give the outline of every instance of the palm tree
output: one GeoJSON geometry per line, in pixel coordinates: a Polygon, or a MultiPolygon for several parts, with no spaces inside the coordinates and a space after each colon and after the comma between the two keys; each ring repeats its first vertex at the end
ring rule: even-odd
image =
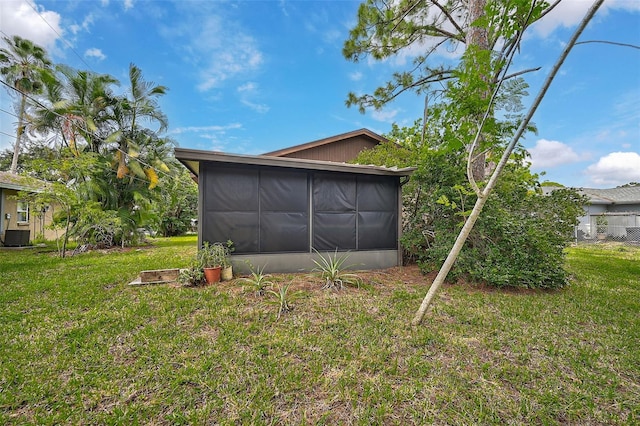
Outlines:
{"type": "Polygon", "coordinates": [[[38,94],[42,88],[42,75],[50,70],[52,64],[43,48],[30,41],[14,35],[13,37],[2,37],[8,47],[0,49],[0,74],[5,77],[6,83],[15,89],[19,93],[18,122],[12,162],[10,169],[12,173],[16,173],[21,139],[24,133],[27,104],[27,99],[30,94],[38,94]]]}
{"type": "Polygon", "coordinates": [[[57,82],[57,86],[46,84],[46,90],[47,100],[49,105],[37,110],[36,129],[42,131],[53,131],[61,135],[64,144],[76,156],[83,150],[94,152],[99,152],[104,140],[112,131],[111,114],[110,110],[115,100],[110,86],[120,84],[115,78],[109,75],[77,70],[64,66],[58,66],[57,70],[60,78],[57,82]]]}
{"type": "Polygon", "coordinates": [[[113,117],[119,131],[118,137],[112,139],[116,142],[113,150],[117,164],[117,178],[123,178],[132,173],[142,178],[147,177],[153,187],[157,179],[157,174],[155,168],[168,171],[165,161],[167,153],[164,147],[168,142],[157,135],[166,130],[168,123],[166,115],[161,111],[157,101],[158,97],[165,94],[168,89],[164,86],[158,85],[143,80],[141,70],[132,63],[129,69],[129,80],[130,88],[125,95],[116,99],[113,110],[113,117]],[[154,131],[141,125],[145,122],[158,125],[158,130],[154,131]]]}

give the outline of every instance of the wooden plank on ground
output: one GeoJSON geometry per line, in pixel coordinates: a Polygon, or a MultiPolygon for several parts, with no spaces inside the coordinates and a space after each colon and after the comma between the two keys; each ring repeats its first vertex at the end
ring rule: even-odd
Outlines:
{"type": "Polygon", "coordinates": [[[165,269],[163,270],[154,270],[142,271],[140,274],[140,279],[141,283],[146,283],[169,282],[176,281],[178,277],[180,269],[165,269]]]}

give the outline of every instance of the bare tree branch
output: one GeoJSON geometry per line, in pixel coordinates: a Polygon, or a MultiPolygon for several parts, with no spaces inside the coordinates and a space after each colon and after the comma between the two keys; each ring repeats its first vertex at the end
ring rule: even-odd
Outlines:
{"type": "Polygon", "coordinates": [[[598,43],[614,45],[618,46],[627,47],[638,49],[640,50],[640,46],[626,43],[616,42],[601,40],[587,40],[589,41],[584,41],[576,43],[576,45],[583,44],[594,43],[598,43]]]}
{"type": "Polygon", "coordinates": [[[442,14],[446,16],[449,21],[456,29],[462,37],[457,40],[461,41],[464,41],[466,34],[464,30],[460,27],[456,21],[446,9],[445,7],[440,4],[437,0],[430,0],[432,4],[438,8],[442,13],[442,14]]]}
{"type": "Polygon", "coordinates": [[[403,16],[399,17],[398,22],[391,31],[393,32],[397,29],[401,22],[403,22],[404,18],[406,18],[420,3],[421,2],[417,1],[409,7],[402,15],[403,16]]]}
{"type": "Polygon", "coordinates": [[[553,10],[560,4],[561,0],[556,0],[555,2],[551,4],[543,11],[542,11],[539,19],[543,18],[545,16],[553,10]]]}
{"type": "Polygon", "coordinates": [[[537,68],[532,68],[524,70],[519,71],[508,75],[504,76],[505,81],[506,80],[522,75],[526,73],[539,71],[542,67],[535,67],[537,68]]]}

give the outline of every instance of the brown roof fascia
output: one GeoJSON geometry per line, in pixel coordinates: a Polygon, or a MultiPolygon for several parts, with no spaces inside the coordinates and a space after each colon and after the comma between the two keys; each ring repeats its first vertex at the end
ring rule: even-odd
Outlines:
{"type": "Polygon", "coordinates": [[[381,143],[388,142],[387,139],[367,129],[363,128],[358,130],[357,130],[318,140],[290,147],[266,153],[262,155],[278,157],[283,156],[321,146],[362,135],[367,136],[381,143]]]}
{"type": "Polygon", "coordinates": [[[398,176],[410,176],[415,169],[414,167],[402,168],[391,168],[369,165],[359,165],[326,161],[302,159],[283,157],[277,157],[262,155],[258,156],[235,154],[179,148],[175,148],[175,157],[197,176],[199,175],[199,164],[193,164],[203,161],[215,162],[228,164],[251,165],[289,168],[311,170],[375,175],[398,176]]]}

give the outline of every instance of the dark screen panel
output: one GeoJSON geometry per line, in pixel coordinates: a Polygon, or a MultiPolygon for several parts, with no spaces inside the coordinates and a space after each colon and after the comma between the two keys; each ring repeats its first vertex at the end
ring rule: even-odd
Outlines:
{"type": "Polygon", "coordinates": [[[321,174],[314,176],[313,187],[313,200],[314,212],[350,212],[356,210],[356,184],[355,175],[342,176],[338,175],[325,175],[321,174]]]}
{"type": "Polygon", "coordinates": [[[358,250],[389,249],[397,249],[397,224],[395,212],[359,212],[358,217],[358,250]]]}
{"type": "Polygon", "coordinates": [[[389,179],[383,179],[375,177],[358,177],[358,211],[384,211],[391,212],[396,210],[397,206],[396,181],[389,179]]]}
{"type": "Polygon", "coordinates": [[[352,250],[356,249],[356,217],[355,213],[314,213],[313,235],[313,247],[317,250],[352,250]]]}
{"type": "Polygon", "coordinates": [[[258,170],[254,170],[243,168],[232,169],[225,167],[215,167],[211,166],[206,168],[205,179],[205,210],[226,211],[258,211],[258,170]]]}
{"type": "Polygon", "coordinates": [[[258,231],[259,218],[257,212],[205,212],[204,217],[203,240],[211,242],[225,242],[230,239],[234,242],[235,252],[239,253],[258,252],[259,248],[258,241],[259,232],[258,231]]]}
{"type": "Polygon", "coordinates": [[[263,212],[260,219],[261,223],[260,246],[260,252],[305,252],[309,251],[308,215],[304,213],[263,212]]]}
{"type": "Polygon", "coordinates": [[[299,172],[262,171],[260,175],[260,205],[261,211],[284,212],[308,212],[307,182],[307,173],[299,172]]]}
{"type": "Polygon", "coordinates": [[[384,177],[334,173],[276,169],[265,167],[231,166],[208,164],[201,168],[201,182],[205,191],[202,215],[202,236],[205,241],[234,241],[237,253],[307,252],[312,247],[320,251],[392,249],[397,249],[397,179],[384,177]],[[313,210],[309,211],[310,200],[313,210]],[[310,238],[310,228],[314,232],[310,238]],[[310,186],[314,191],[309,194],[310,186]]]}

